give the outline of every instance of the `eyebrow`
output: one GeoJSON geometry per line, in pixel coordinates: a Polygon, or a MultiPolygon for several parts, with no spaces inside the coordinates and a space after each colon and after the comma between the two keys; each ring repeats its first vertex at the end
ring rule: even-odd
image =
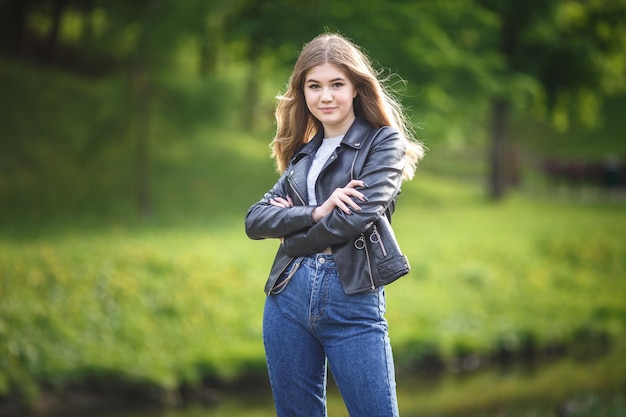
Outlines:
{"type": "MultiPolygon", "coordinates": [[[[308,79],[304,82],[309,83],[316,83],[320,84],[322,82],[312,79],[308,79]]],[[[330,80],[329,82],[344,81],[345,81],[345,79],[341,77],[340,77],[330,80]]]]}

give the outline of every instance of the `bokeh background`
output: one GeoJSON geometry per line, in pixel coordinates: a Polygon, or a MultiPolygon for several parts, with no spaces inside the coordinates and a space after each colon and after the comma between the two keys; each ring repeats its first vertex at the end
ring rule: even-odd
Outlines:
{"type": "MultiPolygon", "coordinates": [[[[412,273],[387,288],[388,316],[398,371],[402,415],[615,416],[626,414],[626,57],[626,0],[274,0],[0,0],[0,415],[96,413],[134,416],[272,415],[261,338],[262,290],[278,241],[249,242],[242,227],[246,211],[277,179],[268,146],[273,136],[275,97],[282,92],[301,45],[323,31],[338,32],[357,42],[372,58],[389,88],[399,96],[428,152],[414,180],[405,184],[393,225],[412,266],[412,273]],[[127,410],[139,404],[153,407],[149,413],[127,410]]],[[[331,383],[331,415],[347,415],[331,383]]]]}

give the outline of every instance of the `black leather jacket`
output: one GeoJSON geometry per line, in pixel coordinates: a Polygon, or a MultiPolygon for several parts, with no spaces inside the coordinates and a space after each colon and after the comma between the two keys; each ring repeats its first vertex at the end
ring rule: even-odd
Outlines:
{"type": "Polygon", "coordinates": [[[294,258],[320,252],[329,246],[332,250],[338,272],[345,294],[352,294],[371,290],[374,286],[365,264],[356,261],[354,241],[381,216],[385,215],[390,219],[399,193],[404,165],[405,145],[396,130],[390,127],[378,129],[358,117],[344,137],[339,148],[331,155],[321,171],[316,184],[316,199],[321,205],[337,187],[344,187],[353,179],[362,180],[367,186],[360,190],[368,200],[356,202],[363,210],[347,214],[337,208],[317,223],[312,221],[312,211],[316,207],[308,204],[306,181],[308,171],[314,156],[323,139],[321,131],[295,154],[287,168],[270,191],[265,194],[261,200],[250,207],[245,218],[246,233],[252,239],[277,238],[284,237],[284,243],[279,246],[264,290],[268,295],[278,279],[294,258]],[[292,208],[273,207],[268,201],[275,196],[283,197],[290,196],[294,204],[292,208]]]}

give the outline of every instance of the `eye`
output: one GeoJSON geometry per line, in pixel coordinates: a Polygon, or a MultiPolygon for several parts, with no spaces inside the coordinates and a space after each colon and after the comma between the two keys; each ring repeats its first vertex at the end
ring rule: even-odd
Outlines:
{"type": "Polygon", "coordinates": [[[307,86],[309,87],[307,88],[312,89],[314,90],[319,88],[321,87],[317,84],[312,83],[307,86]]]}
{"type": "Polygon", "coordinates": [[[344,83],[342,82],[336,82],[332,84],[332,87],[335,88],[340,88],[344,86],[344,83]]]}

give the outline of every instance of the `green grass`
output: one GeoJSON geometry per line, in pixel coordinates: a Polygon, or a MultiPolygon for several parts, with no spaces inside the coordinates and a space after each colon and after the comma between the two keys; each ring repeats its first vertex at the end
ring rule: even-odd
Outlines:
{"type": "MultiPolygon", "coordinates": [[[[109,375],[171,389],[182,382],[196,384],[206,375],[230,381],[244,373],[263,371],[263,353],[261,339],[262,288],[277,242],[247,240],[243,231],[243,211],[239,216],[225,216],[211,225],[76,231],[25,239],[0,238],[0,328],[2,368],[0,387],[5,394],[16,384],[49,381],[59,386],[90,375],[109,375]]],[[[394,222],[400,242],[412,262],[413,272],[388,288],[388,317],[399,366],[408,366],[433,352],[446,361],[468,354],[486,356],[504,347],[515,354],[530,344],[538,351],[558,344],[595,350],[598,342],[624,339],[626,283],[622,279],[626,274],[626,224],[622,207],[593,207],[513,198],[500,206],[484,202],[478,191],[423,175],[406,187],[394,222]]]]}
{"type": "Polygon", "coordinates": [[[412,262],[413,273],[397,286],[388,288],[391,308],[388,317],[396,323],[397,338],[426,343],[435,339],[444,356],[476,351],[495,350],[497,345],[517,352],[528,343],[544,346],[570,342],[585,332],[594,335],[621,336],[626,312],[626,288],[622,285],[626,264],[626,225],[622,206],[592,206],[546,201],[534,201],[522,196],[512,198],[500,205],[485,203],[477,190],[474,195],[465,187],[458,187],[424,176],[406,188],[394,223],[398,228],[398,237],[412,262]],[[396,310],[398,306],[411,305],[411,311],[396,310]],[[441,193],[440,202],[436,202],[435,192],[441,193]]]}
{"type": "MultiPolygon", "coordinates": [[[[0,206],[0,395],[19,395],[26,401],[34,401],[42,384],[52,390],[96,380],[119,387],[143,387],[150,392],[168,392],[182,385],[196,386],[208,378],[227,382],[266,372],[261,337],[262,289],[278,242],[247,240],[243,227],[244,212],[276,181],[267,147],[272,133],[244,133],[233,123],[207,122],[166,140],[162,137],[177,132],[160,111],[154,114],[156,137],[152,150],[154,216],[141,220],[133,211],[132,186],[128,184],[130,145],[124,140],[106,144],[86,161],[79,158],[93,129],[104,130],[103,137],[119,128],[116,112],[104,113],[94,121],[87,112],[79,118],[63,117],[84,104],[97,110],[99,101],[115,103],[118,93],[108,93],[107,84],[92,85],[52,74],[17,70],[0,66],[0,84],[18,86],[6,91],[16,98],[27,89],[31,114],[16,113],[0,122],[11,127],[11,134],[23,151],[33,151],[32,157],[7,147],[26,161],[45,160],[46,125],[54,124],[55,156],[69,148],[68,159],[49,158],[44,165],[15,164],[0,173],[0,196],[12,203],[0,206]],[[74,95],[58,102],[54,117],[43,116],[52,102],[36,98],[62,97],[71,86],[74,95]],[[29,81],[41,78],[39,87],[28,89],[29,81]],[[102,128],[110,122],[117,126],[113,131],[102,128]]],[[[574,356],[587,357],[626,340],[626,213],[623,202],[594,197],[581,200],[518,192],[497,204],[485,200],[475,164],[469,164],[472,181],[445,174],[445,150],[432,145],[429,157],[413,182],[405,184],[393,223],[399,240],[412,265],[412,273],[387,288],[391,336],[400,372],[410,372],[427,358],[443,361],[448,368],[459,368],[462,359],[483,361],[498,352],[514,355],[566,347],[574,356]]]]}

